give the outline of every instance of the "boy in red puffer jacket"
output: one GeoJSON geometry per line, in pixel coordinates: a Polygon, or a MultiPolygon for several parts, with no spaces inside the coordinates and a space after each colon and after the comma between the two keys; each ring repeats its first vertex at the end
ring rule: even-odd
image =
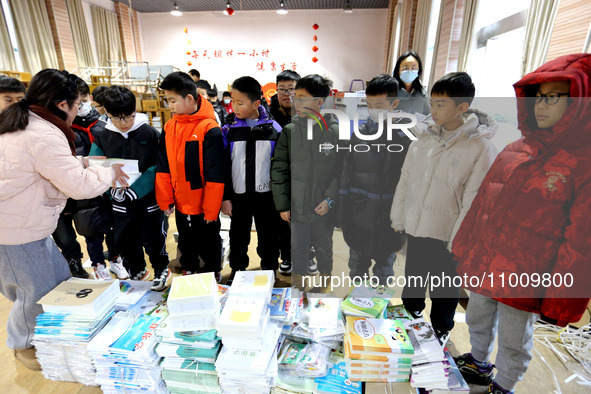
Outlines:
{"type": "Polygon", "coordinates": [[[588,282],[591,271],[591,123],[591,103],[588,98],[591,81],[591,54],[575,54],[561,57],[549,62],[525,76],[514,85],[518,101],[518,122],[523,137],[505,148],[499,155],[484,180],[474,201],[453,242],[453,252],[459,262],[457,274],[487,278],[480,287],[467,288],[472,291],[466,317],[470,332],[471,352],[456,358],[458,366],[468,382],[489,384],[488,392],[497,394],[512,392],[525,373],[532,356],[534,323],[539,317],[548,322],[564,326],[581,318],[589,301],[590,293],[588,282]],[[497,334],[499,341],[495,364],[498,372],[492,381],[492,365],[489,360],[497,334]]]}

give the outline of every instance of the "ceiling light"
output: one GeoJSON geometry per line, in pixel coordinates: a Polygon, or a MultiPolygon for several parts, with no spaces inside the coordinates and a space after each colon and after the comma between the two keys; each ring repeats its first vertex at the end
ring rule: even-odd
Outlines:
{"type": "Polygon", "coordinates": [[[226,9],[222,12],[226,15],[230,16],[234,14],[234,9],[231,7],[230,2],[229,0],[228,0],[226,5],[226,9]]]}
{"type": "Polygon", "coordinates": [[[343,11],[345,12],[343,13],[349,13],[347,14],[353,13],[353,10],[350,4],[350,0],[347,0],[343,11]]]}
{"type": "Polygon", "coordinates": [[[288,11],[286,7],[285,6],[284,0],[281,0],[280,3],[279,7],[276,12],[281,15],[284,15],[288,13],[288,11]]]}
{"type": "Polygon", "coordinates": [[[171,10],[171,15],[176,16],[182,16],[182,12],[180,11],[179,11],[177,3],[175,1],[173,8],[174,8],[172,12],[171,10]]]}

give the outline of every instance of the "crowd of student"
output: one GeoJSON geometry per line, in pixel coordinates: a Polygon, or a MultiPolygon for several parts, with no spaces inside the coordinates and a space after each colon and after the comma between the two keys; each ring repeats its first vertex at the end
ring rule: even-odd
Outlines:
{"type": "MultiPolygon", "coordinates": [[[[420,81],[423,63],[412,50],[399,57],[393,75],[377,75],[365,88],[369,116],[347,143],[355,145],[384,130],[389,114],[400,111],[430,115],[412,129],[418,139],[412,142],[402,131],[384,132],[373,142],[400,145],[400,151],[339,152],[339,122],[327,113],[317,121],[333,82],[316,74],[301,77],[291,70],[277,75],[277,93],[267,106],[259,83],[250,76],[238,77],[220,103],[217,90],[201,79],[197,71],[169,73],[160,84],[173,115],[160,134],[148,124],[146,115],[136,112],[136,98],[129,89],[117,86],[95,88],[91,97],[88,86],[75,75],[48,69],[35,75],[27,92],[17,80],[0,78],[0,291],[23,309],[9,317],[9,348],[27,350],[38,307],[30,301],[67,276],[48,237],[52,233],[74,276],[85,276],[80,261],[82,255],[73,225],[85,237],[96,279],[110,279],[105,258],[118,278],[148,279],[144,249],[154,270],[153,289],[164,290],[171,276],[165,244],[169,215],[175,214],[183,275],[200,271],[199,262],[221,282],[222,254],[219,213],[230,215],[230,283],[237,271],[248,269],[252,219],[256,226],[261,268],[292,275],[292,285],[302,288],[304,276],[319,272],[322,284],[330,280],[333,268],[333,229],[339,226],[350,249],[350,276],[361,276],[370,270],[384,285],[392,275],[396,254],[407,241],[405,276],[427,278],[431,275],[566,272],[588,279],[590,251],[591,177],[586,171],[591,161],[589,103],[572,97],[588,97],[591,55],[569,55],[550,62],[515,83],[517,98],[536,97],[518,102],[519,127],[524,137],[498,153],[490,141],[498,126],[489,115],[470,108],[476,90],[468,73],[449,73],[434,84],[428,97],[420,81]],[[138,160],[141,176],[130,185],[117,165],[110,169],[88,167],[88,156],[138,160]],[[53,140],[42,134],[51,129],[53,140]],[[104,237],[109,251],[102,253],[104,237]]],[[[489,385],[489,393],[510,393],[526,371],[532,356],[533,324],[538,318],[561,325],[580,319],[588,301],[583,283],[575,283],[581,298],[568,298],[560,288],[522,292],[510,298],[493,287],[473,287],[467,314],[472,351],[457,358],[458,366],[469,382],[489,385]],[[498,331],[499,349],[494,382],[490,357],[498,331]]],[[[432,290],[431,322],[441,343],[446,342],[452,327],[460,289],[450,283],[432,290]]],[[[401,298],[413,317],[422,317],[428,281],[421,286],[405,287],[401,298]]]]}

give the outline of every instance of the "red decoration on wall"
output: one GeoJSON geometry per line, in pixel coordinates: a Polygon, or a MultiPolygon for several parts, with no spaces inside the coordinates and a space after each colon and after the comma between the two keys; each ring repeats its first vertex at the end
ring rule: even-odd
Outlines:
{"type": "Polygon", "coordinates": [[[188,34],[188,29],[186,26],[184,29],[184,33],[188,34]]]}
{"type": "Polygon", "coordinates": [[[315,46],[311,49],[315,52],[317,52],[319,48],[316,46],[315,46]]]}
{"type": "Polygon", "coordinates": [[[191,54],[191,51],[186,51],[186,54],[189,55],[191,54]]]}
{"type": "Polygon", "coordinates": [[[317,37],[316,34],[313,38],[313,41],[316,42],[317,41],[317,37]]]}
{"type": "Polygon", "coordinates": [[[187,64],[188,66],[192,66],[192,62],[190,61],[188,61],[187,64]]]}
{"type": "Polygon", "coordinates": [[[314,63],[318,62],[318,58],[317,57],[313,57],[312,60],[314,63]]]}
{"type": "Polygon", "coordinates": [[[317,30],[319,27],[319,25],[317,24],[315,24],[312,26],[314,30],[317,30]]]}

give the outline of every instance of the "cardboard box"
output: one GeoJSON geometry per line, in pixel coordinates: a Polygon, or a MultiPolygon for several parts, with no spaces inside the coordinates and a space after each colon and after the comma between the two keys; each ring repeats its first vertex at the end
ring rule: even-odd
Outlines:
{"type": "Polygon", "coordinates": [[[144,111],[158,111],[158,100],[142,100],[142,106],[144,111]]]}

